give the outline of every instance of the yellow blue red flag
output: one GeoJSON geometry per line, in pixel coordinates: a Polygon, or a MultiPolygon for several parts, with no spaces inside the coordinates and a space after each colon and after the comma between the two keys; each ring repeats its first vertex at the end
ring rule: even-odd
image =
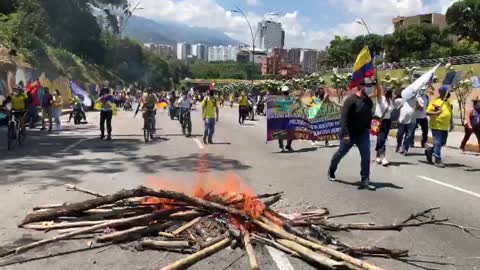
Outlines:
{"type": "Polygon", "coordinates": [[[352,89],[360,85],[365,78],[370,78],[375,76],[375,72],[370,52],[368,46],[365,46],[360,52],[357,57],[353,70],[352,78],[350,83],[349,88],[352,89]]]}

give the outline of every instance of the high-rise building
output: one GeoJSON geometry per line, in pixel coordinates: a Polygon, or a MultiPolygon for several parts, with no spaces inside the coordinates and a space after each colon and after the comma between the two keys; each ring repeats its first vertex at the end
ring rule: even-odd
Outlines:
{"type": "Polygon", "coordinates": [[[309,74],[314,72],[317,71],[318,63],[318,50],[306,49],[301,50],[300,63],[301,64],[305,73],[309,74]]]}
{"type": "Polygon", "coordinates": [[[146,43],[145,42],[144,46],[146,49],[162,57],[163,58],[172,58],[176,56],[175,52],[175,48],[173,46],[164,44],[146,43]]]}
{"type": "Polygon", "coordinates": [[[185,42],[181,43],[177,43],[177,59],[180,60],[186,60],[187,58],[188,57],[192,55],[192,51],[191,44],[189,44],[185,42]]]}
{"type": "Polygon", "coordinates": [[[392,21],[394,25],[395,30],[396,30],[402,27],[407,27],[412,25],[416,25],[427,24],[437,26],[441,30],[445,29],[448,25],[446,20],[446,16],[443,14],[434,13],[430,13],[428,14],[424,14],[413,16],[406,17],[400,16],[393,19],[392,21]]]}
{"type": "Polygon", "coordinates": [[[198,59],[206,61],[208,60],[208,49],[209,49],[206,45],[197,43],[199,44],[193,44],[191,48],[192,48],[192,56],[194,56],[198,59]]]}
{"type": "Polygon", "coordinates": [[[299,48],[292,48],[288,50],[288,60],[290,64],[294,64],[299,65],[300,63],[301,54],[303,49],[299,48]]]}
{"type": "Polygon", "coordinates": [[[259,47],[268,50],[274,48],[283,48],[285,41],[285,33],[280,22],[276,22],[272,20],[264,20],[258,23],[258,30],[260,35],[259,42],[259,47]]]}
{"type": "Polygon", "coordinates": [[[241,49],[237,46],[230,46],[232,45],[225,46],[221,45],[219,46],[209,47],[208,50],[208,60],[209,62],[222,61],[237,61],[237,56],[241,49]]]}

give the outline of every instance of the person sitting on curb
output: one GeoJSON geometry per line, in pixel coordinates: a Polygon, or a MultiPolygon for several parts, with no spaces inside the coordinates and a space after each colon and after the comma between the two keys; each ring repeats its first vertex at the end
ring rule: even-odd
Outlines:
{"type": "Polygon", "coordinates": [[[461,144],[460,149],[465,152],[465,149],[466,145],[472,134],[475,134],[478,144],[478,150],[480,153],[480,96],[477,96],[476,98],[472,100],[473,104],[473,108],[469,110],[467,114],[466,113],[465,126],[465,134],[461,144]]]}
{"type": "Polygon", "coordinates": [[[430,118],[430,127],[432,131],[433,141],[433,147],[434,148],[430,147],[425,150],[427,160],[431,165],[433,162],[433,157],[435,157],[435,165],[440,168],[446,168],[442,160],[441,152],[441,148],[446,145],[449,131],[453,131],[453,107],[449,100],[450,92],[447,86],[443,86],[439,88],[439,97],[434,100],[430,104],[427,109],[427,114],[430,118]]]}

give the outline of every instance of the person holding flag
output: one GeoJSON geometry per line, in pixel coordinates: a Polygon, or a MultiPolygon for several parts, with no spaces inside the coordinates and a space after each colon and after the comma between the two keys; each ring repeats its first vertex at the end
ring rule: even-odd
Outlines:
{"type": "Polygon", "coordinates": [[[376,187],[370,184],[370,130],[373,113],[373,104],[371,97],[373,94],[373,88],[376,84],[374,79],[375,73],[370,52],[366,45],[359,54],[354,65],[354,72],[350,85],[350,89],[355,89],[353,94],[346,99],[342,108],[340,123],[341,127],[339,136],[340,142],[339,148],[332,158],[328,172],[328,179],[331,181],[336,181],[335,173],[341,160],[350,150],[355,144],[360,151],[361,161],[361,182],[360,189],[376,190],[376,187]]]}

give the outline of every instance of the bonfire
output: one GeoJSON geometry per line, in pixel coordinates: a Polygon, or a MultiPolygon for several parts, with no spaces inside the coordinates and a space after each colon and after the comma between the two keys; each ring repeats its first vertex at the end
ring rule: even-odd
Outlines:
{"type": "Polygon", "coordinates": [[[277,193],[256,195],[253,191],[235,177],[230,176],[224,181],[217,182],[206,180],[195,185],[190,191],[182,190],[155,189],[142,186],[131,190],[124,190],[108,195],[66,184],[67,189],[85,193],[95,197],[89,200],[68,204],[36,206],[21,222],[18,226],[24,229],[50,231],[54,230],[58,232],[54,237],[17,247],[0,254],[0,257],[9,257],[45,245],[82,235],[91,236],[90,247],[106,243],[114,244],[135,241],[138,250],[151,249],[186,253],[184,258],[162,268],[166,270],[185,269],[199,261],[225,248],[244,248],[251,269],[259,269],[257,258],[253,245],[267,245],[312,264],[327,269],[361,269],[376,270],[383,269],[359,258],[378,256],[395,258],[408,256],[408,250],[396,250],[380,247],[357,247],[351,246],[335,238],[331,232],[341,230],[394,230],[399,231],[407,227],[421,226],[427,224],[452,225],[445,219],[434,218],[432,212],[439,208],[433,208],[415,213],[398,223],[382,225],[367,223],[341,224],[331,221],[339,217],[368,214],[368,212],[362,212],[334,215],[325,208],[288,214],[274,209],[274,205],[282,198],[283,193],[277,193]]]}

